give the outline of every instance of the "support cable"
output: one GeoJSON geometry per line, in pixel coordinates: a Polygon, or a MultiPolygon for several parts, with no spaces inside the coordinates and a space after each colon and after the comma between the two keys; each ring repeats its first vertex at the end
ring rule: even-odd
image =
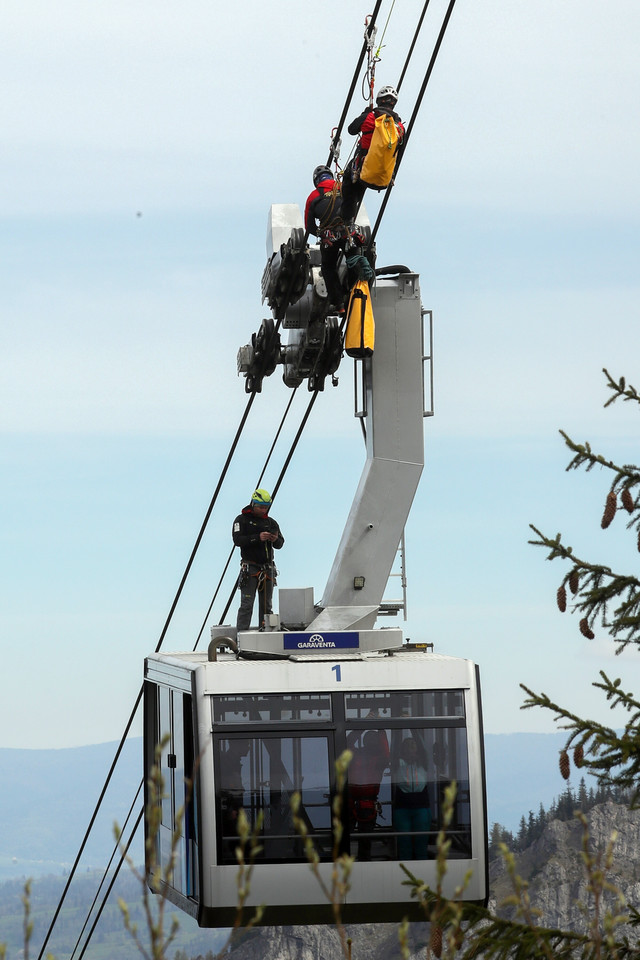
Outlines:
{"type": "Polygon", "coordinates": [[[303,431],[305,427],[320,390],[316,389],[313,393],[297,432],[273,490],[272,499],[276,499],[275,498],[283,480],[303,431]]]}
{"type": "MultiPolygon", "coordinates": [[[[112,864],[119,849],[117,842],[110,857],[95,895],[75,944],[69,960],[74,960],[77,951],[90,918],[93,912],[102,889],[110,870],[112,864]]],[[[134,800],[129,809],[121,831],[122,836],[126,832],[127,826],[143,787],[143,782],[141,781],[138,787],[134,800]]],[[[108,897],[110,888],[106,893],[100,908],[101,913],[105,902],[108,897]]],[[[139,819],[134,829],[134,833],[139,823],[139,819]]],[[[120,864],[116,869],[116,873],[120,870],[120,864]]],[[[90,939],[91,931],[90,932],[86,942],[90,939]]],[[[81,958],[84,953],[84,947],[80,956],[81,958]]],[[[127,850],[131,842],[131,838],[127,846],[127,850]]]]}
{"type": "MultiPolygon", "coordinates": [[[[272,495],[272,500],[274,500],[286,473],[300,438],[305,427],[314,404],[320,391],[315,390],[310,400],[295,437],[292,443],[288,454],[274,488],[272,495]]],[[[232,590],[219,620],[219,624],[223,624],[233,600],[237,585],[237,579],[232,590]]]]}
{"type": "MultiPolygon", "coordinates": [[[[230,551],[228,557],[198,634],[193,649],[194,653],[198,646],[203,634],[212,609],[230,565],[235,549],[234,545],[230,551]]],[[[281,420],[272,444],[261,471],[255,487],[259,488],[266,471],[285,422],[290,411],[298,386],[292,389],[291,396],[281,420]]],[[[238,581],[237,577],[233,590],[235,591],[238,581]]]]}
{"type": "Polygon", "coordinates": [[[425,0],[424,6],[408,52],[400,77],[396,86],[397,91],[399,92],[414,51],[415,46],[430,2],[430,0],[425,0]]]}
{"type": "MultiPolygon", "coordinates": [[[[83,853],[114,772],[141,701],[144,688],[141,686],[98,799],[88,826],[69,874],[64,888],[46,934],[37,959],[42,960],[45,950],[83,853]]],[[[253,393],[248,400],[222,471],[181,580],[155,649],[156,653],[160,650],[202,539],[212,511],[237,446],[249,413],[257,394],[253,393]]]]}
{"type": "MultiPolygon", "coordinates": [[[[123,747],[127,735],[132,724],[143,694],[143,688],[141,688],[124,734],[117,751],[106,781],[84,839],[59,903],[42,948],[44,950],[48,941],[72,879],[94,823],[100,806],[123,747]]],[[[284,465],[279,475],[273,495],[274,499],[285,474],[316,399],[319,391],[316,389],[309,403],[290,449],[284,465]]],[[[264,465],[260,478],[265,472],[286,419],[290,411],[297,388],[295,388],[289,401],[264,465]]],[[[223,477],[221,476],[197,541],[198,547],[204,533],[204,529],[208,520],[219,491],[223,477]]],[[[85,943],[86,948],[113,886],[113,881],[104,896],[96,918],[85,943]]],[[[170,620],[176,605],[178,596],[184,585],[184,576],[177,596],[155,652],[159,650],[169,625],[170,620]]],[[[247,405],[243,419],[236,435],[237,442],[251,405],[256,395],[253,393],[247,405]]],[[[207,617],[219,590],[233,554],[233,548],[224,569],[222,576],[208,612],[207,617]]],[[[237,584],[237,578],[220,622],[223,622],[233,600],[237,584]]],[[[85,929],[101,888],[104,882],[104,876],[97,893],[87,915],[83,929],[85,929]]],[[[139,794],[142,789],[144,780],[139,785],[133,802],[127,816],[127,822],[132,812],[139,794]]],[[[228,468],[236,443],[234,443],[225,464],[224,474],[228,468]]],[[[116,844],[105,873],[105,877],[118,849],[116,844]]],[[[124,854],[120,858],[116,871],[116,876],[122,864],[124,854]]],[[[206,617],[195,645],[201,637],[206,621],[206,617]]],[[[190,564],[195,556],[196,547],[195,546],[190,559],[190,564]]],[[[83,956],[84,950],[79,959],[83,956]]],[[[38,959],[42,956],[42,951],[38,959]]]]}
{"type": "Polygon", "coordinates": [[[89,931],[78,960],[82,960],[107,902],[125,859],[131,844],[136,834],[142,820],[144,812],[144,807],[139,813],[129,838],[122,852],[110,883],[94,920],[89,931]]]}

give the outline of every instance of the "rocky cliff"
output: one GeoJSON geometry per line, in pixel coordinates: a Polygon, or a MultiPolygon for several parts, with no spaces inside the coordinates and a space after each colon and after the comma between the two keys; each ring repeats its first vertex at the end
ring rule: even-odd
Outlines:
{"type": "MultiPolygon", "coordinates": [[[[581,854],[585,837],[584,826],[576,819],[564,822],[556,820],[550,822],[539,839],[517,857],[517,874],[528,882],[531,902],[541,913],[539,924],[584,933],[593,914],[594,900],[588,889],[588,878],[581,854]]],[[[587,815],[588,852],[604,866],[605,854],[613,834],[618,834],[613,846],[612,862],[606,881],[623,894],[629,906],[640,907],[640,810],[632,811],[611,801],[595,806],[587,815]]],[[[500,861],[491,865],[492,910],[503,916],[513,916],[513,910],[502,909],[501,904],[512,889],[504,864],[500,861]]],[[[607,906],[613,906],[616,899],[615,891],[606,891],[604,899],[607,906]]]]}
{"type": "MultiPolygon", "coordinates": [[[[565,822],[555,820],[549,823],[541,837],[516,859],[516,873],[528,882],[532,905],[542,913],[537,922],[544,926],[584,932],[593,914],[593,898],[588,891],[588,879],[581,856],[585,834],[581,823],[575,819],[565,822]]],[[[617,833],[611,868],[607,874],[607,882],[623,893],[628,904],[640,908],[640,811],[630,811],[623,806],[608,802],[593,808],[587,816],[589,841],[588,848],[592,856],[600,856],[604,866],[604,855],[613,833],[617,833]]],[[[312,927],[262,928],[250,931],[232,951],[233,960],[343,960],[339,939],[334,927],[312,927]]],[[[395,960],[400,957],[397,926],[388,924],[373,924],[350,927],[353,960],[395,960]]],[[[513,916],[513,908],[502,907],[503,900],[513,891],[503,861],[492,863],[490,909],[502,917],[513,916]]],[[[410,946],[412,959],[424,958],[428,932],[427,924],[412,924],[410,946]]],[[[614,890],[605,894],[606,904],[613,904],[616,898],[614,890]]],[[[638,939],[639,935],[625,928],[630,938],[638,939]]]]}

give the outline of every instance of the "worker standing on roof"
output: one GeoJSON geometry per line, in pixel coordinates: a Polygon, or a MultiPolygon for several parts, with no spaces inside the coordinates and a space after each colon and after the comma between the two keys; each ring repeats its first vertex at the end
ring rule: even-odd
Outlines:
{"type": "Polygon", "coordinates": [[[342,217],[342,201],[340,185],[335,179],[329,167],[320,164],[313,172],[314,189],[308,196],[305,206],[305,228],[309,234],[319,238],[320,244],[322,274],[331,306],[338,312],[342,312],[345,292],[341,283],[337,266],[348,237],[342,217]]]}
{"type": "Polygon", "coordinates": [[[237,631],[249,630],[257,590],[259,595],[259,613],[260,627],[264,626],[265,614],[272,612],[272,601],[273,587],[276,581],[276,569],[273,560],[273,550],[282,548],[284,542],[284,538],[276,521],[268,516],[272,501],[269,493],[263,489],[256,489],[253,494],[250,502],[234,520],[232,534],[234,544],[241,549],[241,570],[239,581],[241,600],[237,618],[237,631]]]}
{"type": "Polygon", "coordinates": [[[405,132],[401,119],[394,109],[399,95],[393,86],[384,86],[378,91],[375,107],[366,109],[348,125],[348,132],[352,135],[360,134],[354,158],[348,163],[343,175],[342,204],[342,213],[344,220],[348,223],[356,218],[361,203],[367,186],[371,186],[375,189],[383,189],[390,181],[395,163],[395,151],[405,132]],[[362,168],[370,147],[376,128],[390,121],[395,125],[395,144],[388,182],[369,182],[361,176],[362,168]],[[389,121],[385,121],[385,116],[389,121]]]}

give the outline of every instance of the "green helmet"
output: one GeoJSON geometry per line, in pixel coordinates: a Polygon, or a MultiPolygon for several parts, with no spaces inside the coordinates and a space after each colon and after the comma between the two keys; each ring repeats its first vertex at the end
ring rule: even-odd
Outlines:
{"type": "Polygon", "coordinates": [[[256,489],[252,495],[251,500],[252,505],[253,503],[265,506],[270,506],[272,501],[271,496],[266,490],[262,489],[256,489]]]}

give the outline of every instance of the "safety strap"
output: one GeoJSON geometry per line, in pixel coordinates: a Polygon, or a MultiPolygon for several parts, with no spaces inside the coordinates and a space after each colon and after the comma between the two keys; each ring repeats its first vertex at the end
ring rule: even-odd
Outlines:
{"type": "MultiPolygon", "coordinates": [[[[335,180],[331,193],[331,198],[329,206],[323,217],[319,222],[319,230],[322,230],[329,226],[333,217],[335,207],[339,188],[339,184],[337,180],[335,180]]],[[[323,197],[327,197],[328,191],[323,192],[323,197]]]]}

